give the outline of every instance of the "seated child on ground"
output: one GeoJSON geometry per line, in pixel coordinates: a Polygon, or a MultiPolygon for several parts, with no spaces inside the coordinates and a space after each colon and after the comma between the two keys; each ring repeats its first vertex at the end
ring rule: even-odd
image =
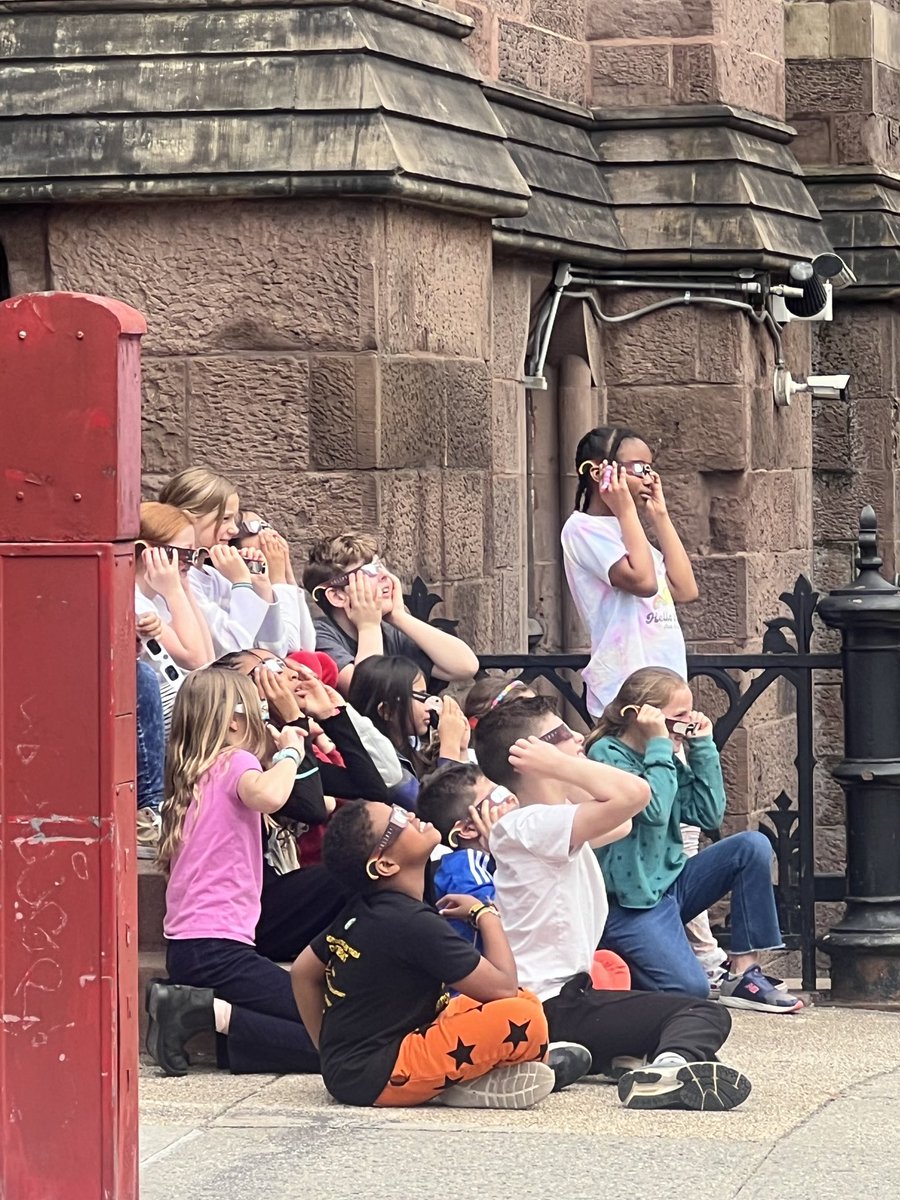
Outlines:
{"type": "Polygon", "coordinates": [[[344,1104],[411,1107],[434,1100],[455,1107],[525,1108],[579,1077],[589,1062],[582,1047],[561,1047],[544,1063],[548,1050],[547,1026],[537,997],[518,988],[516,969],[496,908],[467,896],[445,896],[441,914],[423,902],[426,863],[440,836],[435,828],[403,809],[376,802],[359,802],[339,810],[329,825],[324,842],[324,863],[355,895],[331,927],[300,954],[291,971],[298,1009],[320,1051],[323,1078],[330,1095],[344,1104]],[[468,919],[483,937],[484,955],[449,929],[446,918],[468,919]],[[447,983],[461,994],[448,1002],[447,983]]]}

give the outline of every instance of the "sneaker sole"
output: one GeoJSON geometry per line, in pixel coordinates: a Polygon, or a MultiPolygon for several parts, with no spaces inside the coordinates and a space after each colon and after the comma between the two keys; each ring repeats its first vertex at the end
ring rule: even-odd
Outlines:
{"type": "Polygon", "coordinates": [[[727,1007],[777,1015],[796,1013],[804,1009],[804,1001],[798,1000],[792,1006],[780,1005],[770,1005],[750,1000],[725,995],[719,997],[719,1003],[727,1007]]]}
{"type": "Polygon", "coordinates": [[[679,1068],[675,1078],[651,1067],[628,1073],[618,1082],[618,1097],[626,1108],[647,1110],[669,1108],[679,1108],[694,1111],[729,1111],[745,1101],[751,1092],[751,1083],[744,1075],[735,1069],[719,1063],[695,1063],[679,1068]]]}
{"type": "Polygon", "coordinates": [[[450,1088],[438,1097],[439,1102],[447,1107],[519,1110],[528,1109],[546,1097],[553,1091],[556,1080],[553,1070],[541,1062],[529,1062],[498,1068],[469,1083],[450,1088]]]}

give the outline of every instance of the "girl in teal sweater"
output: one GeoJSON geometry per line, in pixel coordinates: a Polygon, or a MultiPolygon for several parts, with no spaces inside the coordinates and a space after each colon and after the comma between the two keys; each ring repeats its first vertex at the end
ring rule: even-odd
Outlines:
{"type": "Polygon", "coordinates": [[[720,1001],[728,1006],[781,1013],[799,1010],[803,1003],[780,989],[759,967],[758,953],[783,946],[772,887],[770,842],[762,833],[746,831],[718,841],[691,859],[684,854],[680,824],[716,829],[724,816],[726,799],[720,761],[708,717],[693,709],[693,695],[682,677],[667,668],[645,667],[630,675],[603,714],[586,747],[590,758],[641,776],[651,786],[652,800],[634,819],[629,836],[597,851],[609,894],[610,910],[601,945],[623,956],[632,970],[633,986],[648,991],[672,991],[707,997],[710,982],[691,948],[683,925],[731,892],[731,971],[721,985],[720,1001]]]}

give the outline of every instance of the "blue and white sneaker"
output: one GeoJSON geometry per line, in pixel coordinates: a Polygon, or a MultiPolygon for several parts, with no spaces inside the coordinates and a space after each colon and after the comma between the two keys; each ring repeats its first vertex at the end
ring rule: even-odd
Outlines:
{"type": "Polygon", "coordinates": [[[727,1007],[779,1014],[798,1012],[804,1007],[803,1001],[778,988],[764,973],[759,965],[755,964],[739,976],[728,976],[721,981],[719,991],[719,1003],[727,1007]]]}

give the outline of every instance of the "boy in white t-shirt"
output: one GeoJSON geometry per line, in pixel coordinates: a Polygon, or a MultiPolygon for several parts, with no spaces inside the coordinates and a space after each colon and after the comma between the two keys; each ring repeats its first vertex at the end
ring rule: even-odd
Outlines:
{"type": "Polygon", "coordinates": [[[579,1043],[592,1053],[592,1073],[619,1076],[619,1097],[627,1107],[721,1110],[735,1107],[748,1096],[751,1083],[739,1072],[714,1058],[732,1027],[728,1010],[709,1001],[671,993],[595,990],[588,973],[608,912],[605,883],[592,848],[615,841],[629,833],[633,816],[647,805],[649,792],[623,773],[586,759],[579,736],[562,724],[550,699],[538,697],[508,700],[481,719],[475,732],[475,749],[484,775],[516,794],[520,807],[502,816],[491,829],[490,848],[496,864],[495,881],[497,899],[522,986],[538,994],[547,1015],[551,1039],[579,1043]]]}

